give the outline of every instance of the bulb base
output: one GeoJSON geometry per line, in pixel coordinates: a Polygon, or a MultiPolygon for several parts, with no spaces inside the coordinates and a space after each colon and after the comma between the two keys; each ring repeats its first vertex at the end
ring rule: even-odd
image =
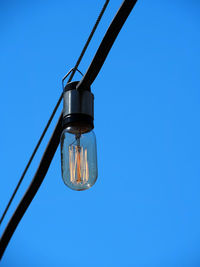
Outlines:
{"type": "Polygon", "coordinates": [[[68,128],[68,130],[72,133],[81,132],[83,133],[91,131],[94,127],[93,121],[94,119],[94,95],[91,93],[90,88],[85,89],[80,91],[76,90],[76,86],[79,82],[77,80],[76,82],[72,82],[67,84],[64,89],[63,96],[63,129],[68,128]]]}

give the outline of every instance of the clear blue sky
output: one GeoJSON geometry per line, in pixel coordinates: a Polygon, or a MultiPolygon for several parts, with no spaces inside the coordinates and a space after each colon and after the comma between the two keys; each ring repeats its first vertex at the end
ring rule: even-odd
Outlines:
{"type": "MultiPolygon", "coordinates": [[[[97,138],[99,176],[96,185],[87,191],[81,192],[72,191],[65,186],[61,178],[60,147],[57,151],[44,182],[18,227],[6,251],[1,263],[1,267],[44,266],[113,266],[162,267],[181,266],[196,267],[200,266],[200,125],[200,74],[200,2],[193,0],[170,0],[158,1],[138,0],[137,5],[124,26],[92,88],[95,98],[95,131],[97,138]]],[[[0,86],[1,90],[0,107],[1,120],[0,157],[1,174],[0,185],[0,213],[2,213],[12,192],[61,92],[61,79],[75,63],[100,11],[105,1],[66,1],[62,0],[50,1],[4,1],[0,1],[0,86]]],[[[111,0],[92,42],[80,66],[80,71],[85,72],[109,24],[123,0],[111,0]]],[[[61,107],[39,151],[5,220],[0,229],[1,233],[32,178],[62,107],[61,107]]],[[[75,80],[82,78],[77,73],[75,80]]]]}

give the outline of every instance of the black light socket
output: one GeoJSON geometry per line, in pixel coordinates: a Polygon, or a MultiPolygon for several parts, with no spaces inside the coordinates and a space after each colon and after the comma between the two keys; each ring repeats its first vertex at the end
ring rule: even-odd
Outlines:
{"type": "Polygon", "coordinates": [[[78,131],[84,132],[88,132],[92,130],[94,127],[93,121],[94,119],[94,96],[91,92],[90,88],[83,89],[81,90],[77,90],[76,87],[79,82],[80,81],[77,81],[69,83],[65,86],[63,93],[63,129],[68,128],[72,133],[76,133],[78,131]]]}

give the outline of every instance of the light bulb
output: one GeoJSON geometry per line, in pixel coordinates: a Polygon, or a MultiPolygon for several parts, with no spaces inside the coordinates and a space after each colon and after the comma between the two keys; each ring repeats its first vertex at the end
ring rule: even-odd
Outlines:
{"type": "Polygon", "coordinates": [[[61,139],[61,161],[62,177],[65,184],[70,188],[78,191],[85,190],[91,187],[96,181],[98,173],[97,168],[97,159],[96,140],[95,133],[92,131],[86,132],[82,132],[81,129],[74,131],[72,127],[68,127],[62,132],[61,139]]]}
{"type": "Polygon", "coordinates": [[[63,92],[63,131],[61,135],[61,163],[62,177],[65,184],[71,189],[79,191],[88,189],[96,182],[97,176],[97,162],[96,139],[94,132],[91,130],[95,127],[93,123],[94,117],[94,96],[91,92],[91,90],[88,86],[79,90],[75,89],[79,82],[71,82],[66,85],[63,92]]]}

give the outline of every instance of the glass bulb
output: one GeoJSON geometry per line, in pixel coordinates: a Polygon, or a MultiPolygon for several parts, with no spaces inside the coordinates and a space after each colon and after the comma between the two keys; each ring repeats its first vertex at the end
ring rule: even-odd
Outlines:
{"type": "Polygon", "coordinates": [[[92,131],[83,134],[80,130],[73,131],[72,128],[67,128],[62,132],[61,139],[61,161],[62,177],[65,184],[70,188],[78,191],[85,190],[91,187],[96,181],[98,173],[97,168],[97,159],[96,140],[95,133],[92,131]]]}

